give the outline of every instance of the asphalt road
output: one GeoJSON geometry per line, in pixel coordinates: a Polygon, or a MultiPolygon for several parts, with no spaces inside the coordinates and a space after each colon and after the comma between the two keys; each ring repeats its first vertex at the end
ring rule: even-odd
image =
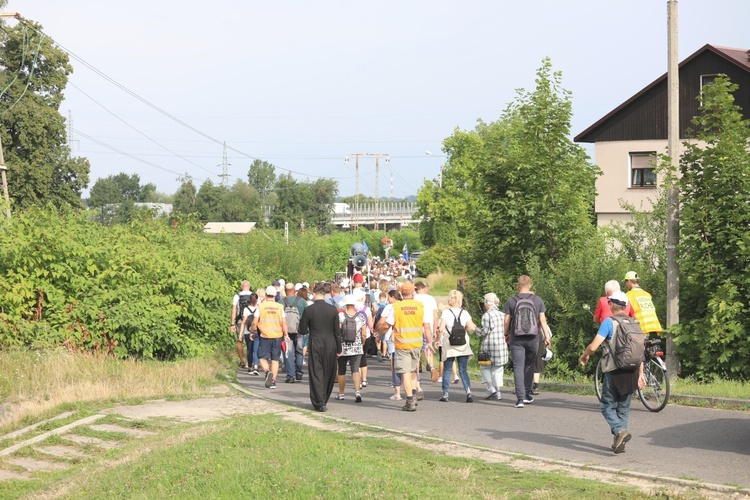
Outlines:
{"type": "MultiPolygon", "coordinates": [[[[501,401],[485,401],[486,390],[483,384],[473,381],[474,403],[465,403],[465,394],[460,383],[451,385],[451,401],[447,403],[437,401],[441,394],[440,383],[423,382],[425,395],[416,412],[402,412],[403,401],[391,401],[390,372],[387,364],[369,358],[368,387],[362,389],[363,403],[355,403],[350,376],[345,401],[330,400],[328,406],[331,415],[401,430],[420,433],[513,452],[663,476],[750,487],[750,412],[707,409],[669,405],[659,413],[648,412],[636,398],[631,408],[630,431],[633,436],[624,454],[614,455],[611,450],[612,439],[595,397],[545,392],[535,397],[535,403],[516,410],[512,387],[503,387],[501,401]]],[[[262,377],[240,372],[237,378],[242,385],[265,396],[300,407],[312,409],[309,398],[307,377],[301,382],[286,385],[281,373],[275,390],[265,389],[262,377]]]]}

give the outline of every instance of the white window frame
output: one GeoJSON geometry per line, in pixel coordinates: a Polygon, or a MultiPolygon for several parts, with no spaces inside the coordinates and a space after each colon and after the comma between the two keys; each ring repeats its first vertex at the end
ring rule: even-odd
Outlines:
{"type": "MultiPolygon", "coordinates": [[[[652,161],[656,159],[656,151],[636,151],[628,153],[628,178],[627,182],[628,188],[641,189],[652,189],[656,188],[656,182],[652,185],[633,185],[633,157],[635,156],[639,157],[646,156],[652,158],[652,161]]],[[[654,168],[651,162],[651,168],[654,168]]],[[[639,169],[646,167],[637,167],[639,169]]]]}
{"type": "Polygon", "coordinates": [[[713,82],[719,76],[718,72],[717,74],[701,74],[700,77],[700,82],[699,80],[700,85],[699,89],[702,90],[702,89],[705,84],[713,82]],[[704,84],[704,78],[710,78],[708,77],[712,78],[710,82],[705,82],[704,84]]]}

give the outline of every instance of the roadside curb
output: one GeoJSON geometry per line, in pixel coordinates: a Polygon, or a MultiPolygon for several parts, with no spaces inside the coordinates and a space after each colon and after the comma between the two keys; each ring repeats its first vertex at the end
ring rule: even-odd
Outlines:
{"type": "MultiPolygon", "coordinates": [[[[705,396],[692,395],[670,394],[669,401],[704,402],[713,405],[721,405],[741,407],[750,407],[750,399],[744,399],[728,398],[705,396]]],[[[562,389],[584,391],[591,395],[595,395],[591,385],[571,384],[551,382],[546,382],[542,381],[539,385],[540,389],[549,389],[553,390],[556,388],[562,389]]],[[[504,378],[504,382],[510,387],[513,387],[513,379],[504,378]]]]}
{"type": "Polygon", "coordinates": [[[499,455],[515,459],[529,460],[543,463],[589,471],[595,471],[617,476],[625,476],[653,483],[657,486],[661,483],[668,483],[688,488],[702,489],[723,494],[739,494],[750,497],[750,488],[744,488],[714,483],[710,483],[667,476],[661,476],[633,471],[601,466],[597,466],[513,452],[436,437],[413,432],[402,431],[382,426],[322,414],[309,409],[303,408],[258,394],[239,385],[227,377],[229,385],[238,391],[248,396],[254,397],[309,413],[328,421],[345,424],[416,439],[466,448],[499,455]]]}

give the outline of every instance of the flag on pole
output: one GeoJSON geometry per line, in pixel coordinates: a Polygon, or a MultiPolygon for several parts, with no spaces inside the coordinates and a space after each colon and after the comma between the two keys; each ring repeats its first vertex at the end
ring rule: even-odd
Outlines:
{"type": "Polygon", "coordinates": [[[362,243],[362,244],[364,248],[364,254],[367,256],[369,256],[369,249],[367,244],[365,240],[363,238],[362,243]]]}
{"type": "Polygon", "coordinates": [[[409,257],[408,243],[408,239],[405,239],[404,245],[402,251],[402,257],[406,260],[408,261],[409,257]]]}

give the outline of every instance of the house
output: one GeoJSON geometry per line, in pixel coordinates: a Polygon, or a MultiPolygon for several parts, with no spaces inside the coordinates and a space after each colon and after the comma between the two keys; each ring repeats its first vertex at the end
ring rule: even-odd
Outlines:
{"type": "MultiPolygon", "coordinates": [[[[667,73],[660,77],[575,137],[575,142],[594,143],[596,164],[601,168],[603,174],[596,181],[597,196],[595,204],[598,225],[630,220],[629,212],[621,207],[622,200],[640,209],[649,209],[656,194],[655,189],[659,182],[652,165],[655,155],[667,153],[667,73]]],[[[734,93],[735,102],[743,111],[744,118],[750,118],[750,50],[723,47],[707,44],[679,64],[679,113],[680,139],[684,140],[688,129],[693,128],[691,121],[698,112],[698,96],[703,85],[714,80],[718,74],[724,74],[740,88],[734,93]]]]}
{"type": "Polygon", "coordinates": [[[207,222],[203,228],[203,232],[215,234],[225,233],[230,234],[246,234],[253,230],[257,223],[255,222],[207,222]]]}

